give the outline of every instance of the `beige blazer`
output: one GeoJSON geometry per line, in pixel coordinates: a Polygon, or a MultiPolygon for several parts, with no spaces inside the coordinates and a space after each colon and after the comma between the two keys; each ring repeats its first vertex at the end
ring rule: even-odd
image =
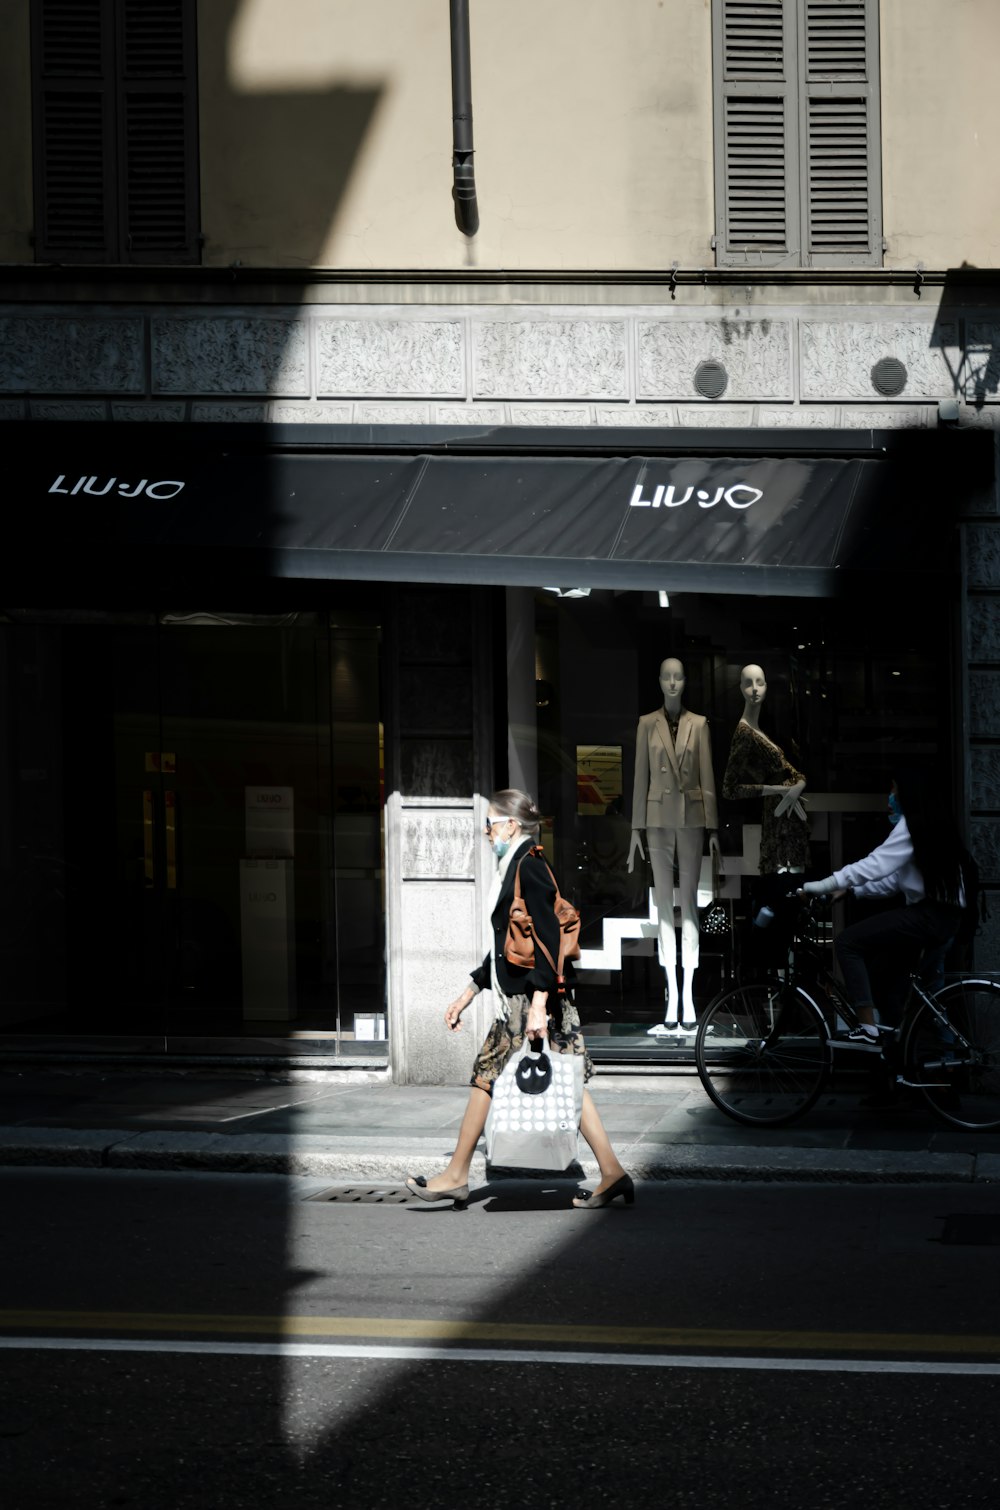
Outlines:
{"type": "Polygon", "coordinates": [[[679,722],[676,750],[663,707],[640,718],[637,730],[633,798],[632,828],[718,828],[718,812],[708,723],[705,717],[682,710],[679,722]]]}

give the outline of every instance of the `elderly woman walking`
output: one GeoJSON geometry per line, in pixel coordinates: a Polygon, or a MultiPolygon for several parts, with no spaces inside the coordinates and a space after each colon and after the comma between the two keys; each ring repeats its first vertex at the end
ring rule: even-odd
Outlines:
{"type": "MultiPolygon", "coordinates": [[[[406,1183],[411,1194],[423,1200],[466,1202],[472,1156],[486,1123],[493,1085],[510,1057],[529,1039],[547,1038],[551,1052],[583,1055],[585,1081],[594,1073],[580,1030],[579,1016],[569,997],[558,994],[555,970],[540,949],[530,970],[510,964],[503,953],[518,864],[524,901],[538,936],[554,961],[558,953],[559,926],[554,913],[555,888],[547,863],[533,852],[542,818],[530,796],[520,790],[509,789],[494,793],[489,804],[485,831],[498,865],[489,900],[492,934],[491,949],[461,994],[445,1009],[445,1021],[449,1031],[460,1031],[462,1014],[481,989],[492,988],[497,1016],[473,1064],[470,1095],[451,1161],[442,1172],[431,1177],[413,1176],[406,1183]]],[[[583,1191],[572,1201],[575,1208],[592,1210],[607,1206],[620,1195],[627,1205],[634,1202],[634,1184],[617,1158],[590,1093],[584,1089],[580,1130],[596,1158],[601,1178],[594,1191],[583,1191]]]]}

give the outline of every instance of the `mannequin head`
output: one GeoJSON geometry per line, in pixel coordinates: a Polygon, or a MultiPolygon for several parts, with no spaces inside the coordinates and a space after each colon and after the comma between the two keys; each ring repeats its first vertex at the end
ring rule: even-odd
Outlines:
{"type": "Polygon", "coordinates": [[[742,668],[740,676],[740,688],[744,702],[743,721],[756,730],[759,726],[759,711],[767,690],[766,680],[762,668],[755,664],[748,664],[742,668]]]}
{"type": "Polygon", "coordinates": [[[740,676],[740,689],[747,707],[759,707],[766,695],[767,685],[764,673],[760,666],[753,664],[749,664],[742,669],[740,676]]]}
{"type": "Polygon", "coordinates": [[[661,664],[659,672],[659,682],[665,707],[674,713],[679,709],[686,681],[683,664],[677,659],[669,656],[661,664]]]}

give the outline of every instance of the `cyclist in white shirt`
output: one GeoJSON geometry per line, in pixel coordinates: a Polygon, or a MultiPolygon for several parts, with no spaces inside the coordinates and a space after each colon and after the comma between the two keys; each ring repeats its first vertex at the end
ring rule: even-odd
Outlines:
{"type": "Polygon", "coordinates": [[[926,961],[933,950],[940,958],[958,932],[967,900],[964,871],[970,862],[943,794],[944,784],[918,773],[900,773],[893,782],[888,805],[892,830],[884,842],[864,858],[821,880],[803,883],[800,894],[840,896],[849,890],[862,899],[902,894],[906,906],[873,915],[841,931],[834,944],[848,994],[856,1010],[860,1025],[848,1035],[857,1041],[878,1043],[869,966],[876,957],[924,949],[926,961]]]}

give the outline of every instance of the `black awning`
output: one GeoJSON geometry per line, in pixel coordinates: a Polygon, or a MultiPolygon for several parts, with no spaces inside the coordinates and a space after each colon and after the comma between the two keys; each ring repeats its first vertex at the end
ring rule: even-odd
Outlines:
{"type": "Polygon", "coordinates": [[[14,532],[24,549],[72,556],[131,551],[229,560],[235,566],[277,577],[452,582],[569,587],[623,587],[814,595],[833,592],[840,574],[889,569],[901,563],[900,532],[904,532],[906,572],[947,570],[951,563],[939,526],[914,494],[914,466],[884,455],[687,455],[513,454],[502,448],[469,454],[409,447],[381,452],[266,446],[257,437],[197,433],[198,427],[143,427],[142,439],[120,426],[62,427],[20,426],[36,443],[21,459],[20,497],[28,506],[14,532]]]}

